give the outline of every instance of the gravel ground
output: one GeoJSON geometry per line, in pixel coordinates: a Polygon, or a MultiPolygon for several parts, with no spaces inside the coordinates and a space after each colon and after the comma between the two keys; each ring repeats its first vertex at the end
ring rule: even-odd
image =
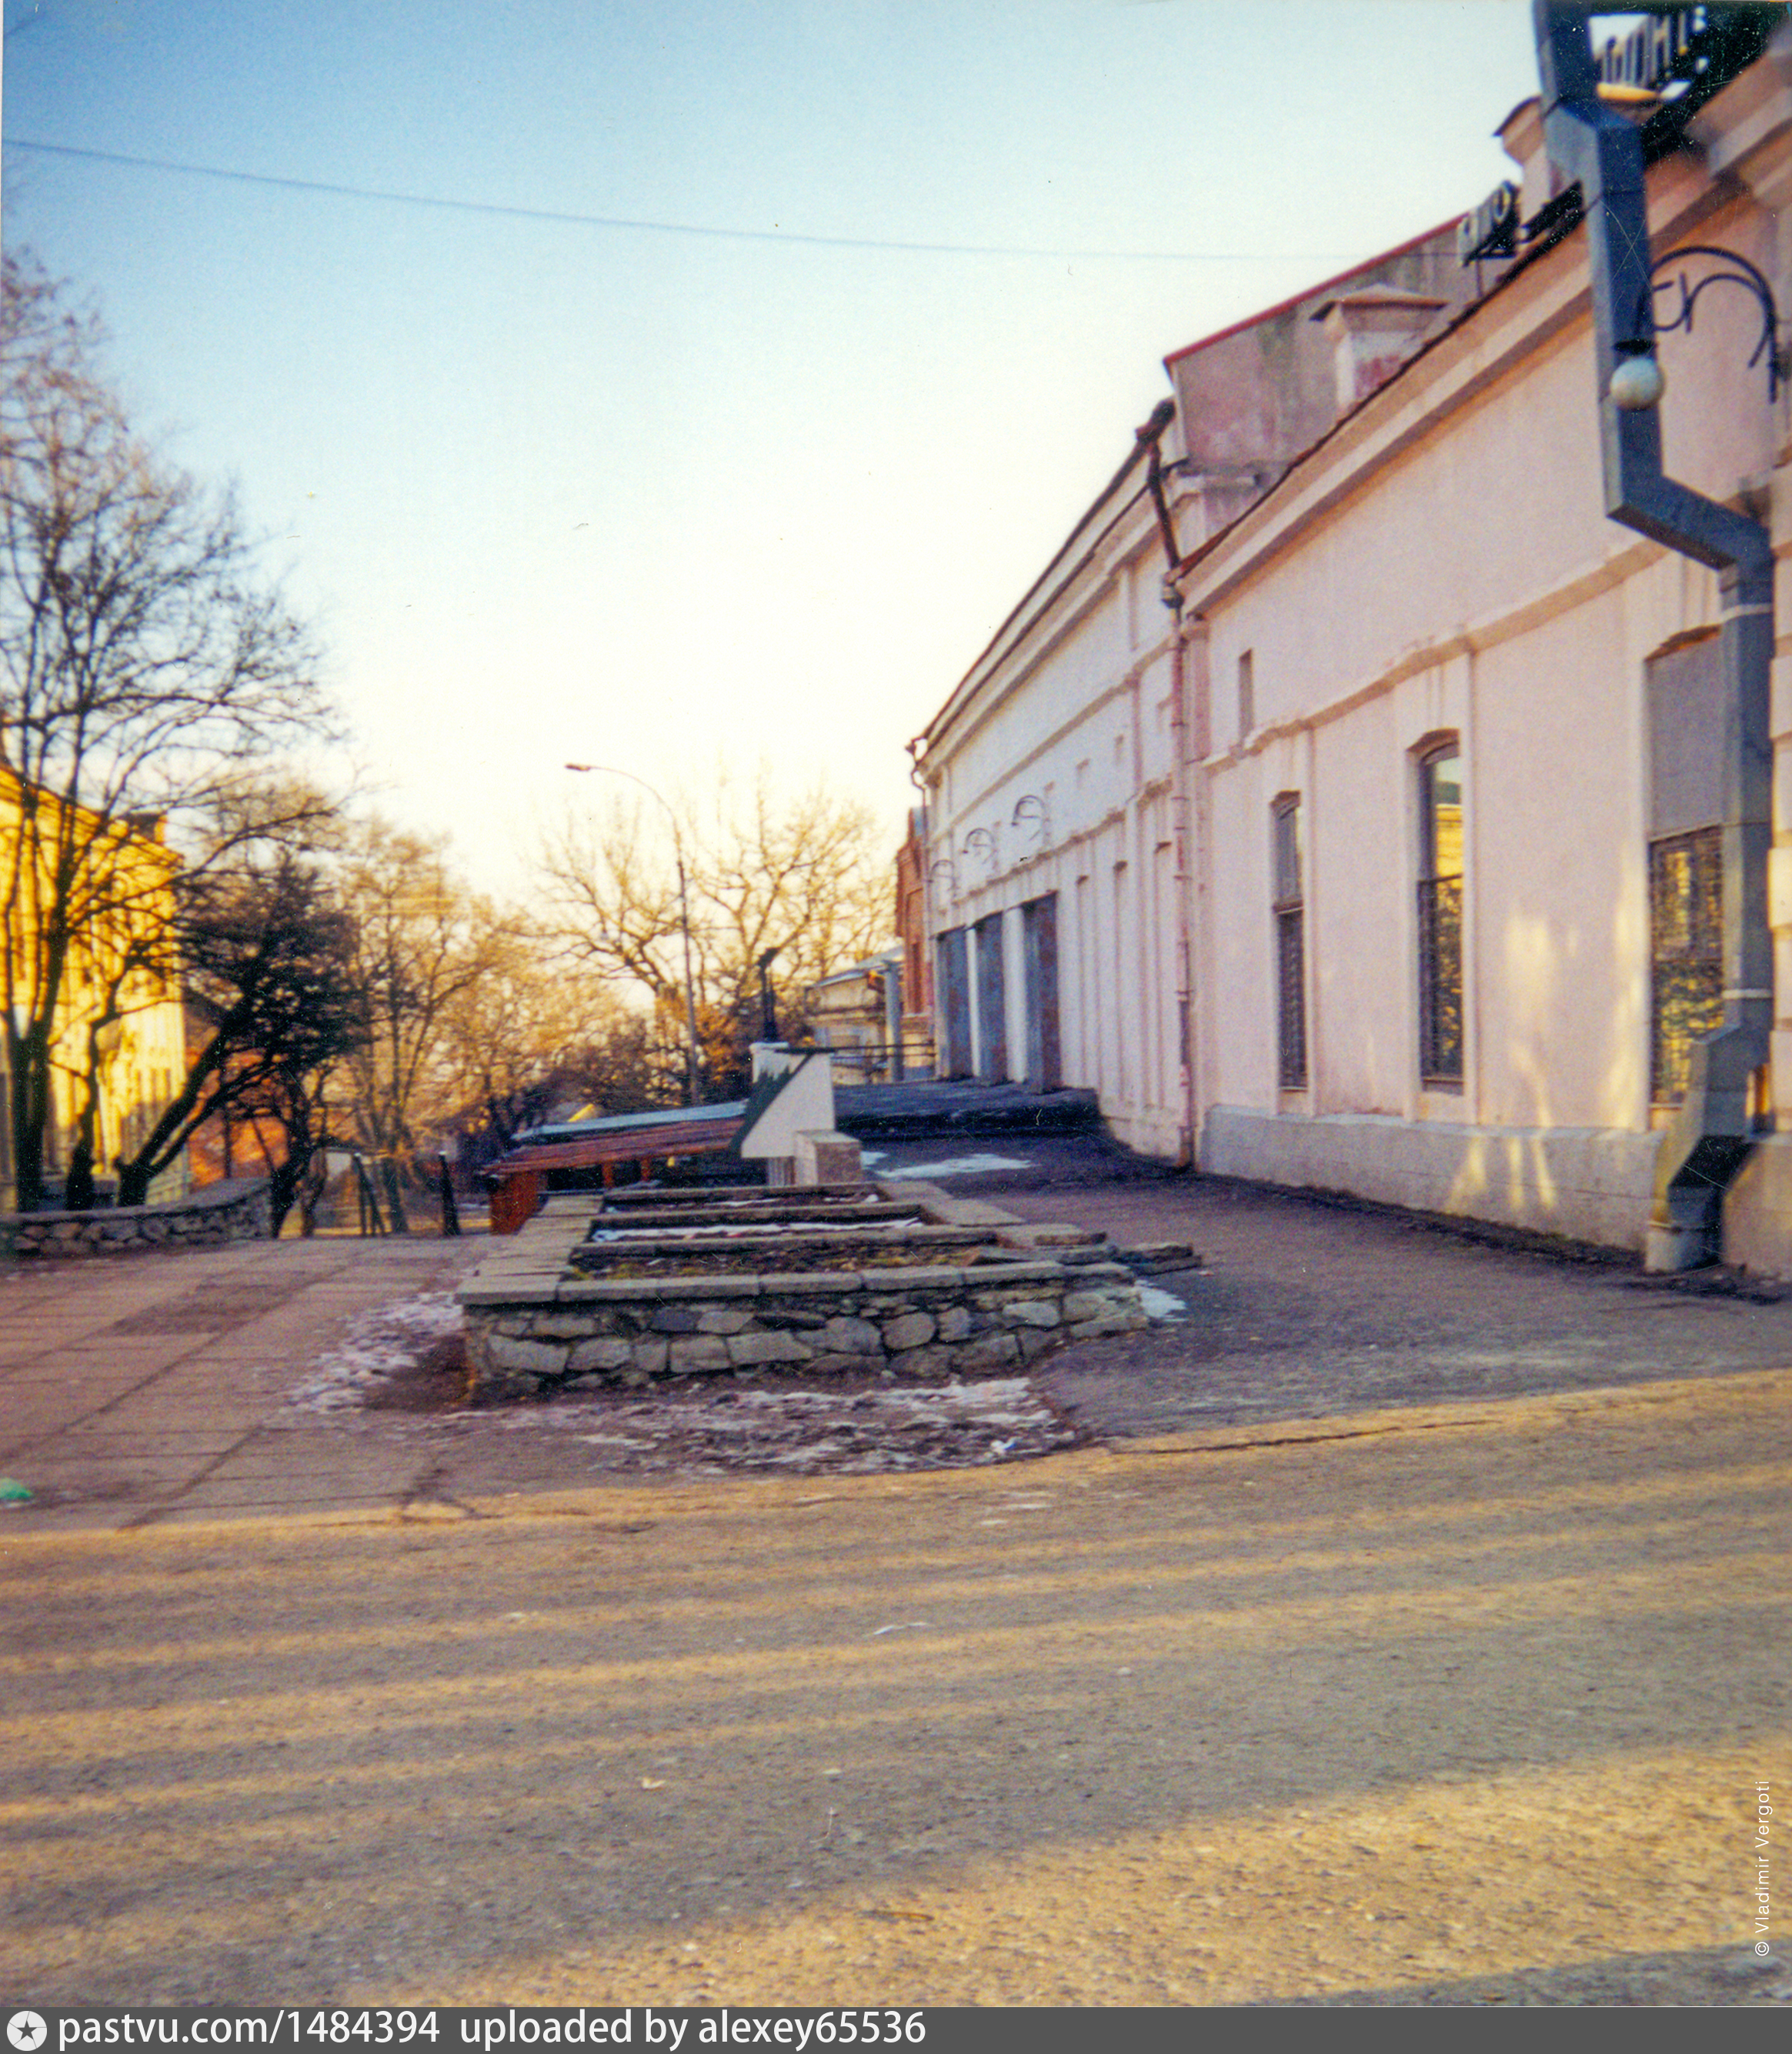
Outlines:
{"type": "Polygon", "coordinates": [[[927,1475],[702,1479],[498,1497],[386,1514],[30,1537],[5,1547],[0,1981],[33,2003],[1782,2003],[1791,1989],[1782,1949],[1753,1955],[1751,1833],[1759,1779],[1784,1796],[1789,1377],[1771,1374],[1703,1379],[1601,1399],[1508,1400],[1491,1423],[1374,1415],[1353,1438],[1211,1451],[1160,1442],[927,1475]]]}

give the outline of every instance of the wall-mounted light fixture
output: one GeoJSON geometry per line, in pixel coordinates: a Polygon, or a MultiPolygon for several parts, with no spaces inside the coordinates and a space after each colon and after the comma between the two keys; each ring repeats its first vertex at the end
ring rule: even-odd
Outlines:
{"type": "Polygon", "coordinates": [[[1010,818],[1010,826],[1018,829],[1026,822],[1032,825],[1032,845],[1041,849],[1050,846],[1051,826],[1050,809],[1046,801],[1038,794],[1025,794],[1017,801],[1010,818]]]}
{"type": "Polygon", "coordinates": [[[997,829],[980,827],[972,829],[965,837],[963,845],[964,852],[982,856],[990,875],[994,876],[999,865],[999,853],[997,829]]]}
{"type": "Polygon", "coordinates": [[[1612,399],[1619,410],[1631,412],[1646,411],[1658,405],[1665,391],[1665,378],[1653,353],[1640,352],[1622,356],[1613,368],[1608,388],[1612,399]]]}
{"type": "MultiPolygon", "coordinates": [[[[1688,245],[1664,254],[1652,265],[1651,300],[1656,334],[1684,329],[1689,335],[1693,332],[1695,309],[1699,297],[1711,285],[1722,283],[1739,285],[1755,297],[1762,317],[1762,332],[1748,361],[1748,368],[1766,359],[1770,404],[1775,400],[1786,372],[1785,356],[1778,344],[1777,307],[1769,281],[1751,262],[1733,251],[1713,246],[1688,245]],[[1654,278],[1653,274],[1693,258],[1707,259],[1717,266],[1689,285],[1684,270],[1673,280],[1654,278]],[[1678,286],[1678,307],[1670,318],[1663,318],[1659,310],[1660,295],[1678,286]]],[[[1627,403],[1617,393],[1617,376],[1628,368],[1621,364],[1613,377],[1613,396],[1621,407],[1627,403]]],[[[1629,404],[1654,404],[1652,400],[1629,404]]]]}

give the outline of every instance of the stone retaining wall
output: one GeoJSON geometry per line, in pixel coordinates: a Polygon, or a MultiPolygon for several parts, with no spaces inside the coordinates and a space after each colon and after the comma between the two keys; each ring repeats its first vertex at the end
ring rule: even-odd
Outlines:
{"type": "Polygon", "coordinates": [[[152,1247],[210,1245],[270,1237],[271,1210],[268,1180],[238,1178],[203,1187],[181,1199],[136,1207],[114,1207],[78,1213],[59,1211],[0,1214],[0,1260],[48,1257],[77,1257],[128,1252],[152,1247]]]}
{"type": "Polygon", "coordinates": [[[809,1369],[825,1375],[889,1369],[923,1381],[991,1373],[1030,1361],[1059,1342],[1131,1331],[1146,1324],[1132,1276],[1121,1265],[1018,1262],[974,1272],[928,1270],[737,1278],[668,1281],[570,1288],[606,1293],[575,1306],[468,1305],[465,1312],[468,1361],[480,1396],[514,1399],[561,1387],[645,1384],[663,1376],[809,1369]]]}
{"type": "Polygon", "coordinates": [[[597,1281],[568,1271],[570,1248],[583,1240],[590,1212],[550,1201],[549,1207],[459,1290],[473,1388],[480,1397],[507,1401],[569,1388],[642,1385],[672,1375],[751,1375],[762,1371],[825,1375],[888,1371],[924,1382],[991,1375],[1028,1362],[1064,1342],[1132,1331],[1148,1324],[1132,1272],[1093,1249],[974,1265],[597,1281]]]}

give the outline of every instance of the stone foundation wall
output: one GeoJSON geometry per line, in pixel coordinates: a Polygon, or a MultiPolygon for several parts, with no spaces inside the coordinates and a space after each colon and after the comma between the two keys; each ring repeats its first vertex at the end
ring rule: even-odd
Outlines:
{"type": "Polygon", "coordinates": [[[57,1212],[0,1214],[0,1260],[43,1257],[81,1257],[158,1247],[209,1245],[269,1237],[271,1230],[271,1209],[266,1179],[237,1179],[205,1187],[179,1200],[136,1207],[108,1208],[81,1213],[57,1212]]]}
{"type": "Polygon", "coordinates": [[[1132,1273],[1117,1263],[1017,1262],[979,1271],[881,1272],[562,1286],[563,1293],[604,1293],[603,1297],[550,1305],[502,1302],[465,1305],[467,1357],[479,1396],[514,1399],[564,1388],[644,1385],[661,1377],[797,1371],[824,1375],[887,1370],[926,1382],[991,1374],[1030,1361],[1061,1342],[1132,1331],[1147,1324],[1132,1273]]]}
{"type": "Polygon", "coordinates": [[[1782,1279],[1792,1277],[1792,1135],[1776,1134],[1759,1136],[1723,1200],[1722,1259],[1757,1274],[1782,1279]]]}
{"type": "Polygon", "coordinates": [[[1216,1106],[1207,1113],[1200,1147],[1200,1168],[1210,1174],[1300,1188],[1341,1192],[1420,1210],[1490,1221],[1525,1230],[1641,1252],[1651,1209],[1654,1164],[1661,1136],[1614,1129],[1518,1129],[1400,1119],[1390,1116],[1342,1114],[1308,1116],[1216,1106]]]}

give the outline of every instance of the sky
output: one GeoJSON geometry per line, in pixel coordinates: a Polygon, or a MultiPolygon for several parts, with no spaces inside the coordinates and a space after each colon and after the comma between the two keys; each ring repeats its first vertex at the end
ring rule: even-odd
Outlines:
{"type": "Polygon", "coordinates": [[[606,781],[569,777],[569,758],[619,765],[662,791],[764,761],[790,787],[818,781],[873,806],[895,846],[912,789],[905,745],[943,702],[1168,393],[1164,355],[1475,206],[1510,169],[1491,132],[1536,81],[1524,0],[6,0],[3,229],[104,317],[112,377],[163,453],[202,479],[234,482],[270,572],[317,631],[375,804],[407,826],[450,830],[462,868],[485,890],[522,891],[541,823],[606,781]]]}

